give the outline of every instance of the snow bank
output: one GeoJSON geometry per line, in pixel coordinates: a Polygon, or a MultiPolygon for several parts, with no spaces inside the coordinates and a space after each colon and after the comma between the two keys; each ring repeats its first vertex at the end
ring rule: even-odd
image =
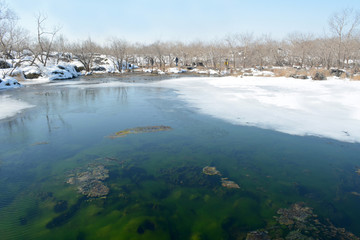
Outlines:
{"type": "Polygon", "coordinates": [[[146,73],[151,73],[153,71],[151,69],[143,68],[142,71],[146,73]]]}
{"type": "Polygon", "coordinates": [[[71,79],[79,76],[79,75],[75,69],[74,65],[58,65],[56,66],[51,66],[44,68],[43,67],[43,72],[48,76],[49,80],[56,80],[71,79]]]}
{"type": "Polygon", "coordinates": [[[22,67],[21,70],[23,71],[24,75],[32,74],[36,74],[41,75],[41,72],[39,68],[35,66],[25,66],[27,67],[22,67]]]}
{"type": "Polygon", "coordinates": [[[219,71],[213,70],[214,69],[204,70],[200,70],[195,68],[195,69],[190,70],[189,72],[201,74],[217,75],[219,74],[219,71]]]}
{"type": "Polygon", "coordinates": [[[15,79],[11,77],[7,77],[9,76],[5,77],[5,79],[0,79],[0,89],[4,89],[15,88],[21,87],[21,84],[15,79]]]}
{"type": "Polygon", "coordinates": [[[34,107],[34,106],[27,103],[19,100],[11,99],[10,96],[6,95],[0,95],[0,120],[6,118],[14,116],[18,113],[19,113],[23,110],[29,108],[34,107]]]}
{"type": "Polygon", "coordinates": [[[178,91],[179,97],[201,112],[234,124],[254,126],[266,129],[270,129],[294,135],[310,135],[329,138],[347,142],[360,142],[360,82],[353,81],[332,79],[327,81],[318,81],[294,79],[290,78],[258,77],[237,78],[233,77],[224,77],[220,78],[185,78],[166,80],[155,83],[156,86],[172,88],[178,91]]]}
{"type": "Polygon", "coordinates": [[[171,68],[167,69],[167,72],[170,73],[179,74],[180,73],[184,73],[187,71],[184,69],[174,68],[171,68]]]}

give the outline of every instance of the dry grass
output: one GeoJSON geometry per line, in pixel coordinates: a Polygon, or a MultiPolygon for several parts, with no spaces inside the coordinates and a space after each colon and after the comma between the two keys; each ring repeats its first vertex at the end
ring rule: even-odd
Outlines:
{"type": "Polygon", "coordinates": [[[24,74],[18,73],[16,74],[12,74],[11,77],[12,77],[18,81],[19,82],[25,81],[25,79],[23,75],[24,74]]]}
{"type": "Polygon", "coordinates": [[[310,76],[312,76],[313,77],[317,72],[322,74],[327,77],[331,77],[333,75],[331,75],[329,70],[325,69],[319,69],[313,68],[308,71],[310,76]]]}
{"type": "MultiPolygon", "coordinates": [[[[313,77],[317,72],[322,74],[327,77],[331,77],[332,76],[330,72],[330,70],[324,69],[322,69],[312,68],[308,70],[304,69],[286,68],[282,68],[284,69],[274,69],[273,71],[276,77],[289,77],[292,75],[303,75],[311,77],[313,77]]],[[[346,78],[346,74],[345,73],[340,76],[342,78],[346,78]]]]}
{"type": "Polygon", "coordinates": [[[272,70],[274,73],[276,77],[290,77],[292,75],[308,75],[308,72],[304,69],[286,68],[282,68],[284,69],[274,69],[272,70]]]}
{"type": "Polygon", "coordinates": [[[360,75],[353,75],[352,77],[351,75],[351,80],[356,80],[356,81],[360,80],[360,75]]]}
{"type": "Polygon", "coordinates": [[[243,76],[243,73],[239,71],[238,72],[234,72],[229,75],[236,77],[240,77],[243,76]]]}
{"type": "Polygon", "coordinates": [[[347,78],[349,76],[345,73],[343,73],[338,77],[343,78],[347,78]]]}
{"type": "Polygon", "coordinates": [[[273,71],[276,77],[286,77],[294,73],[295,73],[296,70],[291,68],[292,69],[288,68],[284,69],[286,68],[282,69],[273,69],[273,71]]]}

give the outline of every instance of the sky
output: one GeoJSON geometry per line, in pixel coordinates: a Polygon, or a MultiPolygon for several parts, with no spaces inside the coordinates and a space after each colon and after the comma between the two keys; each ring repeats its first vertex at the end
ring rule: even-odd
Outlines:
{"type": "Polygon", "coordinates": [[[19,17],[19,25],[27,29],[34,35],[36,31],[36,14],[41,13],[47,16],[45,24],[47,29],[51,30],[56,26],[61,26],[61,34],[71,41],[83,40],[89,37],[100,43],[105,43],[111,37],[123,38],[133,42],[150,43],[156,41],[179,41],[188,42],[200,40],[205,41],[219,40],[230,34],[243,32],[252,33],[256,36],[267,34],[276,39],[281,39],[294,32],[310,33],[321,35],[327,30],[329,17],[334,13],[346,8],[353,8],[360,11],[360,0],[300,0],[296,1],[288,0],[186,0],[179,1],[167,0],[101,0],[5,0],[9,8],[13,10],[19,17]]]}

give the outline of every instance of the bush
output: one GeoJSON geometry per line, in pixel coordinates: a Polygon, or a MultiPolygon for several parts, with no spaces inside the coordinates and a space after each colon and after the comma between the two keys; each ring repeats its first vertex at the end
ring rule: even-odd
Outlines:
{"type": "Polygon", "coordinates": [[[29,74],[24,74],[24,77],[27,79],[35,79],[41,77],[41,74],[37,73],[27,73],[29,74]]]}
{"type": "Polygon", "coordinates": [[[331,69],[330,72],[331,74],[337,77],[341,77],[342,74],[346,72],[345,71],[340,69],[331,69]]]}
{"type": "Polygon", "coordinates": [[[322,73],[318,72],[316,72],[314,76],[311,78],[314,80],[327,80],[326,76],[322,73]]]}
{"type": "Polygon", "coordinates": [[[293,74],[288,77],[291,77],[297,79],[308,79],[307,75],[299,75],[293,74]]]}
{"type": "Polygon", "coordinates": [[[79,66],[74,66],[74,67],[77,72],[81,72],[81,71],[85,70],[85,67],[81,66],[77,67],[79,66]]]}
{"type": "Polygon", "coordinates": [[[12,65],[7,62],[3,60],[0,60],[0,69],[4,69],[8,68],[12,67],[10,66],[12,65]]]}

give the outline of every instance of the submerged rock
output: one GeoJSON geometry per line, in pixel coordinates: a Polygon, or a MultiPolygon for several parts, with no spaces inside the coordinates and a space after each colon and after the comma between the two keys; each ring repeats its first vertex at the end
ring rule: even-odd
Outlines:
{"type": "MultiPolygon", "coordinates": [[[[238,189],[241,187],[238,184],[233,181],[229,180],[227,179],[229,178],[221,178],[221,186],[227,188],[231,188],[238,189]]],[[[219,172],[216,168],[217,167],[213,167],[207,166],[203,168],[202,172],[206,175],[213,176],[218,175],[216,176],[221,176],[220,170],[219,172]]]]}
{"type": "Polygon", "coordinates": [[[292,208],[284,209],[280,209],[276,212],[280,215],[278,218],[279,223],[285,225],[289,225],[293,224],[298,221],[301,222],[305,222],[308,217],[313,216],[313,214],[312,209],[308,207],[303,206],[303,204],[299,203],[295,203],[295,204],[290,207],[292,208]]]}
{"type": "Polygon", "coordinates": [[[103,197],[109,194],[109,188],[104,185],[103,181],[109,177],[109,171],[102,165],[94,166],[90,164],[86,170],[80,170],[76,171],[68,176],[67,183],[72,185],[76,185],[79,192],[85,196],[93,198],[98,197],[103,197]]]}
{"type": "Polygon", "coordinates": [[[360,193],[353,191],[351,193],[352,195],[360,197],[360,193]]]}
{"type": "Polygon", "coordinates": [[[255,231],[253,231],[247,234],[246,240],[270,240],[270,236],[269,238],[268,233],[267,231],[257,230],[255,231]]]}
{"type": "Polygon", "coordinates": [[[101,181],[95,180],[91,180],[82,185],[78,186],[79,193],[80,192],[88,197],[94,198],[95,197],[99,197],[106,196],[109,192],[109,188],[102,183],[101,181]]]}
{"type": "Polygon", "coordinates": [[[217,175],[221,176],[221,173],[215,168],[217,167],[213,167],[207,166],[203,168],[202,172],[207,175],[217,175]]]}
{"type": "Polygon", "coordinates": [[[331,239],[354,240],[360,240],[360,238],[342,228],[338,228],[333,225],[328,219],[326,223],[321,222],[317,215],[314,214],[312,209],[304,205],[304,203],[295,203],[289,208],[279,209],[277,213],[281,216],[275,217],[280,225],[286,226],[290,232],[286,235],[285,239],[331,239]]]}
{"type": "Polygon", "coordinates": [[[152,132],[164,131],[168,131],[172,129],[171,127],[167,126],[159,125],[161,126],[149,126],[132,128],[123,130],[115,133],[115,134],[109,136],[107,137],[114,139],[112,138],[124,137],[129,134],[145,133],[152,132]]]}
{"type": "Polygon", "coordinates": [[[288,240],[315,240],[311,237],[308,237],[300,233],[302,232],[298,231],[291,231],[286,237],[285,239],[288,240]]]}
{"type": "Polygon", "coordinates": [[[240,189],[240,186],[236,183],[233,181],[231,181],[226,178],[222,178],[221,181],[221,185],[226,188],[229,188],[240,189]]]}
{"type": "Polygon", "coordinates": [[[279,209],[277,212],[279,216],[274,217],[277,221],[266,228],[260,230],[249,232],[246,239],[248,240],[265,239],[274,239],[297,240],[316,240],[314,239],[332,240],[336,239],[343,240],[360,240],[360,238],[342,228],[335,227],[328,219],[325,223],[321,222],[317,215],[314,214],[312,208],[308,207],[303,203],[296,203],[288,208],[279,209]]]}

